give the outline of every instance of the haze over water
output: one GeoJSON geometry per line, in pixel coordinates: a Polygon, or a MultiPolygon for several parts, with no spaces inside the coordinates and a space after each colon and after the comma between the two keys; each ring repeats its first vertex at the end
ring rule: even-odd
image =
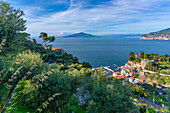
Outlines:
{"type": "Polygon", "coordinates": [[[82,61],[89,62],[93,67],[108,66],[112,66],[113,68],[112,64],[116,64],[116,65],[120,66],[126,63],[128,59],[129,53],[130,52],[138,53],[141,51],[143,51],[147,53],[152,53],[150,52],[161,54],[166,54],[164,53],[170,54],[170,41],[152,40],[141,40],[138,38],[58,38],[52,43],[53,45],[53,47],[61,48],[65,50],[66,52],[70,53],[79,58],[80,62],[84,62],[82,61]]]}

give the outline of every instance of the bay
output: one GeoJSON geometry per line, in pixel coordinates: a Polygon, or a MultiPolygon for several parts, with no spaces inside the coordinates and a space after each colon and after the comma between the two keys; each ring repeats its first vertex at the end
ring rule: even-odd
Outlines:
{"type": "Polygon", "coordinates": [[[55,40],[56,41],[52,43],[53,47],[61,48],[65,50],[66,52],[70,53],[79,58],[80,63],[81,62],[86,61],[84,62],[88,62],[94,67],[107,66],[115,67],[111,64],[115,64],[119,66],[120,66],[126,63],[128,59],[129,53],[130,52],[139,53],[142,51],[146,52],[147,53],[151,53],[166,54],[164,53],[170,54],[170,41],[154,40],[141,40],[138,38],[58,38],[55,40]]]}

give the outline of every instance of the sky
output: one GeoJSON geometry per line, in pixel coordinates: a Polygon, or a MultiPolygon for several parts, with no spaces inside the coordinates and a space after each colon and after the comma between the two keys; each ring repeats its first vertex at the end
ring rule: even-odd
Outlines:
{"type": "Polygon", "coordinates": [[[170,27],[170,0],[5,0],[8,2],[15,8],[19,8],[25,12],[24,18],[27,20],[27,31],[32,37],[39,36],[40,32],[45,32],[51,35],[58,36],[71,34],[75,33],[82,32],[90,33],[96,35],[124,34],[135,34],[139,33],[143,34],[164,29],[170,27]]]}

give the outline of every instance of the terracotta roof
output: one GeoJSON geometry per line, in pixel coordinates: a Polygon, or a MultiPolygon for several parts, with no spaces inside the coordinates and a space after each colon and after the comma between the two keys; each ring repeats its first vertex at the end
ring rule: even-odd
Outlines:
{"type": "Polygon", "coordinates": [[[113,74],[120,74],[120,72],[116,72],[113,74]]]}
{"type": "Polygon", "coordinates": [[[125,69],[131,70],[129,69],[135,69],[133,67],[129,67],[125,69]]]}
{"type": "Polygon", "coordinates": [[[142,82],[140,79],[138,82],[142,82]]]}
{"type": "Polygon", "coordinates": [[[128,78],[131,79],[133,79],[133,77],[128,78]]]}
{"type": "Polygon", "coordinates": [[[117,77],[120,79],[122,79],[126,77],[125,75],[122,75],[117,77]]]}
{"type": "Polygon", "coordinates": [[[59,48],[51,48],[51,50],[62,50],[59,48]]]}

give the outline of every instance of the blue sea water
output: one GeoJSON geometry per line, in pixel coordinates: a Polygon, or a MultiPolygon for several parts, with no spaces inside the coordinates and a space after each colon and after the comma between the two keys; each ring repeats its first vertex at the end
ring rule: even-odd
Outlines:
{"type": "Polygon", "coordinates": [[[56,41],[52,43],[53,47],[61,48],[65,50],[67,52],[72,54],[77,57],[78,57],[80,62],[84,62],[82,61],[88,62],[94,67],[106,66],[110,66],[113,67],[112,63],[117,65],[120,66],[126,63],[128,59],[129,53],[129,52],[140,53],[140,51],[143,51],[147,53],[151,53],[166,54],[164,53],[170,54],[170,41],[152,40],[141,40],[138,38],[58,38],[55,40],[56,41]]]}

